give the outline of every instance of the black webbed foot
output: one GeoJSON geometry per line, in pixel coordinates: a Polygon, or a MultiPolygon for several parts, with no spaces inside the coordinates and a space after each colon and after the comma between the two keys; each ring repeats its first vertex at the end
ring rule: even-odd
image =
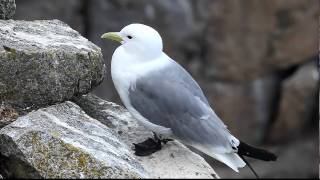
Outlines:
{"type": "Polygon", "coordinates": [[[140,143],[134,144],[136,143],[133,143],[135,152],[135,155],[140,156],[146,156],[151,155],[151,154],[160,150],[161,150],[161,143],[162,143],[166,144],[168,141],[172,141],[172,139],[162,139],[162,140],[154,133],[153,132],[154,136],[153,138],[149,138],[146,140],[140,143]]]}
{"type": "Polygon", "coordinates": [[[155,152],[161,149],[161,142],[159,138],[154,134],[154,138],[149,138],[146,140],[140,143],[136,143],[138,144],[133,143],[135,152],[135,155],[140,156],[146,156],[150,155],[155,152]]]}

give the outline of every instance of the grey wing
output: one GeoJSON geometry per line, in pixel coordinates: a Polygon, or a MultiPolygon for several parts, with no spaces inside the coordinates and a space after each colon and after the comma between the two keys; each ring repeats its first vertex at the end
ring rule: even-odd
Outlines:
{"type": "Polygon", "coordinates": [[[223,122],[219,119],[210,107],[201,89],[189,74],[179,65],[173,61],[169,67],[164,68],[158,72],[149,73],[148,75],[137,80],[135,86],[129,89],[129,97],[132,107],[136,109],[141,115],[152,123],[158,125],[171,129],[174,135],[185,142],[191,144],[195,143],[208,144],[219,147],[226,147],[228,150],[232,148],[229,141],[230,134],[223,122]]]}

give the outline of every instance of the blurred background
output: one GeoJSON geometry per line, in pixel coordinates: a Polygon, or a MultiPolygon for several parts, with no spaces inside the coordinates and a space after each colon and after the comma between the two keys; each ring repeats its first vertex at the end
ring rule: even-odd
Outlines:
{"type": "MultiPolygon", "coordinates": [[[[87,38],[102,48],[105,62],[108,68],[108,73],[103,83],[93,92],[105,100],[121,103],[112,83],[110,73],[110,62],[112,54],[118,44],[100,40],[101,33],[112,31],[119,31],[125,26],[132,23],[143,23],[155,28],[163,37],[165,52],[189,71],[200,85],[218,115],[235,135],[245,142],[269,149],[279,155],[278,162],[269,163],[248,159],[261,177],[291,177],[318,178],[319,165],[318,136],[318,94],[319,90],[318,55],[318,42],[319,0],[242,0],[117,0],[16,0],[17,8],[14,20],[30,20],[57,19],[64,21],[87,38]]],[[[206,156],[208,161],[222,178],[254,178],[253,174],[246,167],[238,174],[220,163],[206,156]]]]}

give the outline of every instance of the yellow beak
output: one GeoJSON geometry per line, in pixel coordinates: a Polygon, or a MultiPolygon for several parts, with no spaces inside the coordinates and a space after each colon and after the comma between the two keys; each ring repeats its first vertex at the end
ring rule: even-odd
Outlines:
{"type": "Polygon", "coordinates": [[[108,39],[121,43],[123,40],[121,36],[117,34],[119,33],[115,32],[107,32],[109,33],[105,33],[100,37],[103,39],[108,39]]]}

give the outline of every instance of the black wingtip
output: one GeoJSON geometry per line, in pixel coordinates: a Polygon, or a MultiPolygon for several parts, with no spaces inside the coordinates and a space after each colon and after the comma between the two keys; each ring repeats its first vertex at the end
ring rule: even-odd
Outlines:
{"type": "Polygon", "coordinates": [[[241,155],[250,157],[261,160],[266,161],[275,161],[277,160],[277,156],[274,154],[265,150],[253,147],[243,142],[240,142],[240,145],[238,147],[238,154],[241,155]]]}

